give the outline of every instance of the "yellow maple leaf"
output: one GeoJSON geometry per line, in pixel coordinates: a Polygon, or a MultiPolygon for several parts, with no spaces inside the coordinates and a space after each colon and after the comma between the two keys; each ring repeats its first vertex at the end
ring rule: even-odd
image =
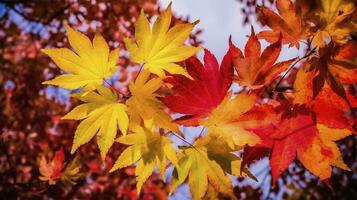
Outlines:
{"type": "Polygon", "coordinates": [[[117,132],[118,126],[123,136],[127,132],[129,120],[126,111],[127,109],[125,104],[119,103],[116,95],[108,88],[101,86],[97,87],[97,92],[93,91],[72,95],[85,103],[76,107],[62,118],[63,119],[83,120],[77,127],[75,134],[71,153],[74,153],[78,147],[88,142],[97,134],[97,141],[103,161],[108,151],[114,142],[117,132]]]}
{"type": "Polygon", "coordinates": [[[165,171],[167,163],[167,159],[176,166],[177,162],[176,152],[172,145],[172,142],[166,137],[155,131],[150,121],[146,127],[137,126],[133,129],[133,133],[121,137],[116,140],[123,144],[130,145],[121,154],[110,171],[111,172],[115,171],[115,170],[129,166],[137,162],[135,173],[137,177],[137,192],[140,193],[143,184],[153,172],[155,165],[159,170],[164,181],[165,179],[165,171]]]}
{"type": "Polygon", "coordinates": [[[321,124],[318,124],[317,127],[319,131],[318,135],[314,137],[311,145],[307,148],[302,148],[297,154],[299,159],[306,168],[321,179],[323,180],[331,177],[332,169],[331,165],[348,171],[352,171],[344,162],[342,158],[341,154],[335,141],[339,140],[351,135],[351,131],[347,129],[337,129],[329,128],[321,124]]]}
{"type": "Polygon", "coordinates": [[[259,113],[256,114],[252,113],[248,118],[244,115],[254,107],[256,100],[256,96],[253,95],[239,94],[233,99],[230,99],[231,95],[229,94],[216,109],[212,111],[208,118],[200,121],[200,124],[207,127],[208,131],[208,135],[217,135],[221,138],[226,141],[228,145],[233,149],[235,145],[242,146],[246,145],[253,146],[260,142],[260,139],[257,135],[245,129],[247,128],[257,126],[259,122],[260,125],[263,121],[258,122],[259,113]]]}
{"type": "Polygon", "coordinates": [[[150,76],[150,72],[146,70],[141,71],[135,81],[130,83],[129,88],[131,95],[131,97],[125,102],[128,107],[128,111],[130,118],[130,122],[131,126],[141,125],[143,120],[148,120],[152,119],[154,124],[158,126],[167,130],[177,132],[179,131],[177,125],[173,123],[171,118],[169,114],[164,111],[165,107],[162,102],[157,99],[157,95],[154,93],[162,86],[162,82],[161,78],[153,78],[149,80],[150,76]]]}
{"type": "Polygon", "coordinates": [[[357,22],[354,16],[355,9],[354,2],[347,0],[320,0],[321,8],[317,15],[318,15],[319,19],[319,24],[318,22],[319,29],[316,33],[313,39],[313,43],[318,46],[321,47],[325,46],[326,38],[334,41],[340,43],[346,43],[351,32],[357,29],[357,22]]]}
{"type": "Polygon", "coordinates": [[[42,49],[42,51],[50,57],[57,64],[59,68],[68,73],[68,74],[61,75],[51,80],[43,82],[46,84],[54,85],[69,89],[75,89],[86,86],[87,89],[91,90],[95,89],[94,85],[100,84],[104,81],[102,80],[110,77],[117,69],[116,65],[119,54],[119,49],[117,48],[110,52],[108,45],[105,40],[100,34],[96,34],[92,43],[89,38],[81,33],[74,30],[66,24],[66,27],[68,39],[71,46],[75,52],[74,52],[67,48],[42,49]]]}
{"type": "Polygon", "coordinates": [[[200,48],[182,45],[197,22],[188,24],[179,24],[169,29],[172,17],[171,8],[171,3],[167,8],[158,18],[155,22],[151,31],[149,22],[145,15],[143,9],[135,25],[135,37],[136,41],[132,41],[131,39],[127,38],[124,39],[126,46],[131,55],[132,60],[143,65],[145,69],[161,77],[165,76],[164,70],[172,74],[180,74],[190,78],[191,77],[181,66],[175,63],[184,60],[196,53],[200,48]]]}

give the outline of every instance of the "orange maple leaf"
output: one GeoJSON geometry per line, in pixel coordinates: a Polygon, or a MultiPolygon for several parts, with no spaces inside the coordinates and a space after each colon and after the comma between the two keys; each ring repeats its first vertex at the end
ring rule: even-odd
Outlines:
{"type": "Polygon", "coordinates": [[[290,0],[277,0],[276,5],[279,15],[274,12],[270,9],[265,7],[258,7],[258,20],[264,25],[268,26],[273,30],[268,30],[260,32],[257,36],[258,38],[263,39],[271,43],[277,41],[281,32],[282,35],[282,40],[283,44],[289,44],[289,47],[296,46],[299,50],[299,41],[308,37],[306,25],[302,19],[301,11],[299,13],[297,6],[293,4],[290,0]]]}
{"type": "Polygon", "coordinates": [[[299,149],[297,154],[299,159],[306,168],[319,178],[323,180],[330,178],[332,171],[332,165],[348,171],[352,170],[344,163],[340,152],[337,145],[334,141],[342,139],[350,135],[352,133],[346,129],[332,129],[322,125],[318,124],[317,126],[318,130],[318,134],[313,137],[312,143],[305,148],[299,149]]]}
{"type": "Polygon", "coordinates": [[[281,51],[281,37],[274,43],[270,45],[261,53],[261,45],[256,35],[252,26],[251,35],[248,40],[245,46],[244,51],[244,55],[239,49],[233,53],[237,54],[234,57],[234,65],[237,72],[236,80],[241,86],[245,86],[249,87],[253,89],[259,88],[265,86],[269,84],[282,72],[286,70],[289,66],[295,59],[291,59],[283,62],[275,63],[277,60],[281,51]]]}
{"type": "Polygon", "coordinates": [[[63,175],[62,171],[65,165],[64,160],[64,154],[63,149],[60,150],[56,151],[55,155],[51,161],[49,162],[48,163],[45,157],[46,156],[41,156],[40,162],[39,165],[39,169],[41,176],[40,175],[40,180],[44,181],[48,181],[50,185],[54,185],[56,182],[56,180],[60,179],[63,175]]]}

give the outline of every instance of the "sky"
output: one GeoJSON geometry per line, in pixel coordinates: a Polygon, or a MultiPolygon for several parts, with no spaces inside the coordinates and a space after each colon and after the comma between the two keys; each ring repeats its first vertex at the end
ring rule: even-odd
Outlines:
{"type": "MultiPolygon", "coordinates": [[[[243,26],[243,15],[241,11],[242,4],[236,0],[173,0],[172,3],[172,9],[176,16],[190,16],[191,23],[192,22],[199,19],[200,23],[196,25],[196,28],[202,29],[203,31],[199,38],[203,41],[203,46],[211,51],[217,58],[220,61],[228,49],[228,39],[230,35],[232,35],[232,39],[235,45],[242,50],[250,34],[250,25],[243,26]]],[[[284,47],[282,52],[284,52],[279,58],[279,60],[285,60],[299,55],[300,53],[297,49],[284,47]]],[[[253,24],[252,24],[256,32],[263,29],[257,24],[255,19],[252,17],[253,24]]],[[[165,8],[171,1],[171,0],[159,0],[160,4],[165,8]]],[[[262,46],[267,46],[266,42],[262,41],[262,46]]],[[[264,29],[269,29],[265,26],[264,29]]]]}

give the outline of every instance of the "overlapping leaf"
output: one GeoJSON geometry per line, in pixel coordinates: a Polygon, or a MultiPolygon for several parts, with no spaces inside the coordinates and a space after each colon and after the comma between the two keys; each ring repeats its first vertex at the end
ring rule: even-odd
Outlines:
{"type": "Polygon", "coordinates": [[[130,53],[132,60],[143,65],[145,69],[161,77],[165,76],[164,70],[172,74],[179,74],[190,77],[186,71],[182,67],[175,63],[182,61],[196,53],[200,48],[182,45],[197,22],[190,24],[179,24],[169,29],[172,17],[171,8],[171,3],[164,12],[159,17],[154,24],[152,30],[151,30],[149,22],[145,15],[143,9],[135,25],[135,37],[136,41],[133,41],[128,38],[124,39],[126,46],[130,53]]]}
{"type": "Polygon", "coordinates": [[[308,32],[306,24],[303,19],[301,13],[295,4],[290,0],[277,0],[276,5],[279,15],[274,12],[270,9],[265,7],[258,7],[258,20],[264,25],[268,26],[273,30],[268,30],[260,32],[256,37],[264,39],[270,43],[276,42],[279,38],[279,35],[282,34],[282,40],[283,44],[289,44],[289,46],[295,46],[299,49],[299,41],[308,38],[308,32]]]}
{"type": "Polygon", "coordinates": [[[354,2],[349,0],[320,0],[319,3],[318,10],[312,12],[316,13],[318,19],[316,25],[318,28],[318,30],[314,36],[313,41],[314,44],[320,47],[324,47],[327,41],[333,40],[332,41],[343,44],[347,42],[351,33],[356,31],[357,25],[357,21],[355,9],[354,2]]]}
{"type": "Polygon", "coordinates": [[[149,127],[144,127],[136,126],[133,130],[134,133],[118,138],[118,142],[125,144],[130,146],[125,149],[121,154],[115,163],[110,172],[116,171],[115,170],[129,166],[137,162],[135,173],[137,177],[137,192],[139,193],[143,184],[149,177],[153,172],[155,166],[160,170],[163,180],[165,180],[165,171],[167,164],[167,159],[171,161],[173,164],[177,165],[178,161],[177,162],[176,152],[172,145],[172,142],[166,137],[161,135],[157,132],[149,125],[149,127]]]}
{"type": "Polygon", "coordinates": [[[337,51],[336,55],[332,58],[328,64],[329,69],[332,75],[342,83],[353,84],[357,82],[357,42],[355,41],[350,41],[345,44],[340,46],[337,51]]]}
{"type": "Polygon", "coordinates": [[[118,102],[117,96],[108,88],[101,86],[97,88],[97,92],[95,91],[86,92],[82,94],[80,93],[73,96],[85,102],[85,103],[76,107],[61,119],[67,119],[82,120],[76,130],[71,153],[74,153],[78,147],[88,142],[97,134],[97,142],[103,159],[104,159],[108,151],[114,142],[119,127],[122,134],[126,134],[128,127],[129,120],[126,112],[127,108],[124,104],[118,102]]]}
{"type": "Polygon", "coordinates": [[[92,43],[89,38],[81,33],[74,30],[66,24],[68,39],[75,52],[74,52],[67,48],[45,49],[41,50],[46,54],[64,71],[68,73],[57,77],[44,83],[58,86],[69,89],[75,89],[86,86],[87,89],[91,90],[95,89],[95,85],[102,84],[103,80],[110,77],[116,70],[116,65],[119,54],[119,49],[117,48],[110,52],[108,45],[105,40],[100,34],[96,34],[92,43]]]}
{"type": "Polygon", "coordinates": [[[344,170],[351,171],[349,167],[345,164],[343,160],[340,152],[335,142],[348,136],[352,133],[347,129],[332,129],[322,125],[318,124],[317,126],[318,130],[318,134],[314,136],[312,143],[308,147],[303,149],[299,149],[298,154],[297,153],[299,159],[306,168],[319,178],[323,180],[330,178],[332,171],[332,167],[330,166],[335,166],[344,170]]]}
{"type": "Polygon", "coordinates": [[[143,70],[138,76],[135,82],[130,83],[129,88],[131,95],[131,97],[125,102],[128,107],[128,111],[130,118],[130,123],[132,126],[141,125],[144,120],[148,120],[152,119],[155,125],[164,129],[177,132],[178,130],[177,125],[173,123],[171,118],[169,114],[164,111],[165,107],[161,101],[157,99],[157,94],[154,93],[162,86],[162,80],[159,78],[154,78],[150,79],[150,74],[148,70],[143,70]]]}
{"type": "Polygon", "coordinates": [[[223,101],[216,109],[212,111],[208,118],[200,121],[200,124],[208,128],[208,135],[215,135],[219,136],[219,138],[224,140],[233,149],[235,145],[244,147],[242,146],[246,145],[253,146],[261,142],[259,137],[254,133],[248,130],[259,126],[263,126],[270,122],[269,114],[263,111],[254,108],[256,101],[256,96],[243,94],[239,94],[231,100],[230,94],[223,101]]]}
{"type": "Polygon", "coordinates": [[[249,87],[253,89],[259,88],[267,85],[271,83],[281,72],[285,71],[294,60],[294,59],[289,60],[277,63],[275,63],[279,56],[281,49],[281,38],[275,40],[273,44],[269,45],[261,54],[261,45],[252,27],[252,32],[247,43],[246,43],[244,51],[244,57],[240,50],[237,51],[234,61],[234,65],[237,72],[237,81],[241,86],[245,86],[249,87]]]}
{"type": "Polygon", "coordinates": [[[174,189],[181,184],[188,178],[188,181],[193,198],[194,199],[202,199],[207,191],[208,184],[210,184],[218,191],[227,195],[231,195],[232,190],[232,186],[231,182],[229,178],[224,172],[220,166],[214,161],[209,159],[207,155],[207,149],[203,148],[188,148],[184,150],[179,156],[178,167],[175,168],[174,175],[173,185],[174,189]]]}
{"type": "MultiPolygon", "coordinates": [[[[350,78],[356,73],[357,65],[354,63],[350,63],[347,58],[340,59],[342,58],[337,56],[340,49],[333,43],[329,43],[329,45],[324,48],[319,48],[319,57],[314,57],[309,61],[310,65],[310,71],[314,71],[318,74],[313,78],[313,96],[315,99],[325,84],[325,81],[334,92],[344,99],[349,103],[347,97],[346,93],[341,81],[355,82],[357,78],[350,78]]],[[[353,56],[349,59],[355,59],[355,56],[353,56]]]]}
{"type": "MultiPolygon", "coordinates": [[[[313,101],[313,89],[312,80],[316,74],[312,71],[309,72],[305,67],[300,69],[296,77],[294,85],[295,93],[294,99],[294,103],[299,104],[304,104],[310,107],[314,112],[316,114],[317,122],[325,125],[331,128],[349,129],[352,130],[353,121],[353,117],[349,111],[350,108],[346,101],[335,93],[326,85],[322,89],[313,101]]],[[[357,106],[357,100],[351,95],[347,93],[347,98],[353,107],[357,106]]]]}
{"type": "Polygon", "coordinates": [[[262,144],[258,147],[262,148],[267,148],[271,149],[270,163],[272,174],[273,183],[276,182],[280,174],[286,170],[288,166],[292,163],[295,158],[297,152],[299,148],[306,149],[311,142],[313,137],[317,134],[317,130],[311,117],[307,115],[299,115],[299,116],[282,120],[265,128],[259,129],[256,132],[263,140],[262,144]]]}
{"type": "Polygon", "coordinates": [[[187,78],[183,76],[176,76],[166,81],[173,85],[172,86],[173,95],[164,97],[162,100],[172,111],[182,114],[187,115],[177,120],[179,123],[187,125],[198,125],[198,120],[207,116],[211,111],[213,109],[218,106],[223,99],[231,85],[233,73],[233,56],[238,49],[230,42],[230,46],[228,52],[224,57],[220,66],[220,68],[217,61],[213,54],[206,50],[204,56],[204,65],[195,57],[190,58],[185,62],[188,72],[193,79],[193,80],[187,78]]]}
{"type": "Polygon", "coordinates": [[[171,191],[173,191],[187,179],[194,199],[201,199],[209,192],[207,188],[211,185],[215,191],[219,192],[231,198],[235,198],[232,194],[232,185],[228,176],[228,174],[236,176],[247,176],[255,180],[257,179],[245,168],[241,172],[241,159],[236,155],[230,152],[239,150],[239,147],[230,148],[226,142],[215,136],[204,136],[204,137],[197,139],[193,146],[182,149],[182,153],[179,156],[178,164],[175,168],[173,174],[173,186],[171,191]]]}
{"type": "MultiPolygon", "coordinates": [[[[330,164],[341,168],[347,170],[349,169],[343,162],[337,147],[337,145],[332,142],[352,134],[348,129],[331,129],[321,125],[317,125],[313,119],[311,113],[308,109],[305,110],[300,107],[294,107],[289,115],[284,117],[280,120],[266,127],[255,130],[255,133],[259,135],[262,139],[262,143],[250,149],[244,149],[247,150],[244,154],[250,154],[261,151],[263,153],[260,157],[270,152],[263,149],[270,149],[271,153],[270,158],[270,164],[272,172],[273,183],[275,184],[280,174],[286,170],[296,157],[302,162],[304,166],[314,174],[322,179],[328,179],[331,175],[331,169],[330,164]],[[316,160],[312,162],[311,160],[316,156],[316,160]],[[322,166],[320,170],[318,170],[318,165],[322,166]]],[[[249,158],[250,162],[255,159],[249,158]]]]}

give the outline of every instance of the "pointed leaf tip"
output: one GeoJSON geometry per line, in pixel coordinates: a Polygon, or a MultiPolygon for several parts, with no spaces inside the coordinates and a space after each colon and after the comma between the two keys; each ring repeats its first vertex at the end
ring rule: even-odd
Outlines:
{"type": "Polygon", "coordinates": [[[253,25],[251,25],[251,36],[255,36],[255,33],[253,25]]]}
{"type": "Polygon", "coordinates": [[[232,42],[232,35],[230,33],[229,38],[229,43],[231,46],[232,42]]]}
{"type": "Polygon", "coordinates": [[[170,1],[170,2],[166,8],[166,11],[169,11],[167,10],[171,11],[172,5],[172,1],[170,1]]]}
{"type": "Polygon", "coordinates": [[[194,26],[198,24],[200,21],[201,20],[197,20],[193,22],[192,25],[194,25],[194,26]]]}

